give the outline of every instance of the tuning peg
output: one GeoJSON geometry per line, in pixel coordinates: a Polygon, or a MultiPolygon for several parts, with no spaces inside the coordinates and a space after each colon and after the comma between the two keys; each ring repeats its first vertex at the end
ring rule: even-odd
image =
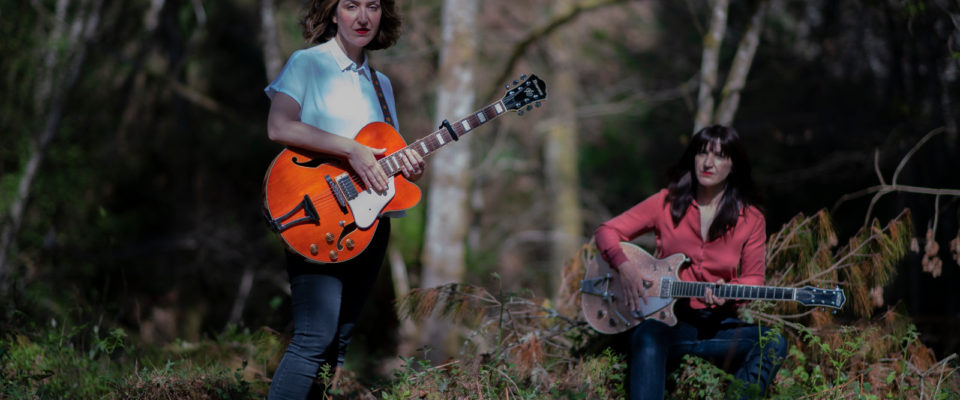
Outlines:
{"type": "Polygon", "coordinates": [[[533,108],[533,106],[531,105],[527,105],[526,109],[527,111],[531,111],[533,108]]]}
{"type": "Polygon", "coordinates": [[[509,82],[508,84],[505,84],[505,88],[508,89],[510,88],[509,82]]]}
{"type": "Polygon", "coordinates": [[[521,80],[525,80],[527,79],[527,75],[525,74],[521,74],[520,78],[521,80]]]}
{"type": "Polygon", "coordinates": [[[518,80],[514,80],[513,83],[513,85],[517,85],[519,82],[518,80]]]}
{"type": "Polygon", "coordinates": [[[538,102],[535,102],[535,106],[539,108],[541,106],[541,102],[540,101],[536,101],[538,102]]]}
{"type": "Polygon", "coordinates": [[[519,116],[523,116],[524,114],[524,110],[519,110],[518,113],[519,116]]]}

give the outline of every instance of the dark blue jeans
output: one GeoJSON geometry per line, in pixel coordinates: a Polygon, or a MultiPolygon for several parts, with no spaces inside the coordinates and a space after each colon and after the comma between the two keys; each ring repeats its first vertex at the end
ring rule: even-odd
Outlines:
{"type": "Polygon", "coordinates": [[[677,367],[684,355],[689,354],[708,360],[747,384],[758,384],[762,394],[775,375],[787,351],[787,343],[780,334],[768,335],[769,328],[747,324],[733,317],[733,313],[720,313],[707,310],[684,310],[678,303],[678,316],[680,320],[673,328],[656,320],[647,320],[636,327],[631,334],[629,368],[629,390],[631,399],[663,399],[667,372],[677,367]]]}
{"type": "Polygon", "coordinates": [[[355,258],[343,263],[328,265],[313,264],[292,253],[287,253],[287,268],[290,281],[294,323],[294,335],[274,375],[270,387],[268,399],[307,399],[320,366],[326,364],[332,368],[343,364],[347,345],[351,340],[355,323],[365,300],[375,281],[384,258],[390,231],[389,218],[382,218],[368,248],[355,258]]]}

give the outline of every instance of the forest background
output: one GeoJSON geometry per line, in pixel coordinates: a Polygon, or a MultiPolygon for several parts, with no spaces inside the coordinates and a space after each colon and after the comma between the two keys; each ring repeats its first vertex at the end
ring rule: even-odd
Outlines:
{"type": "MultiPolygon", "coordinates": [[[[953,0],[813,1],[428,0],[398,2],[404,33],[396,47],[371,53],[371,63],[390,77],[397,97],[400,131],[408,143],[434,131],[442,119],[456,120],[502,97],[507,83],[532,72],[548,83],[548,101],[522,116],[506,115],[429,158],[422,202],[395,223],[390,253],[361,321],[348,363],[354,380],[373,386],[419,357],[439,364],[456,356],[475,328],[437,318],[400,319],[393,301],[417,289],[458,283],[474,285],[495,294],[520,293],[546,309],[562,302],[563,276],[596,226],[661,188],[667,171],[697,127],[716,122],[732,124],[745,140],[765,203],[768,233],[774,235],[797,217],[828,214],[841,245],[875,220],[884,226],[908,209],[916,249],[892,260],[890,278],[872,288],[835,278],[845,290],[871,290],[869,316],[895,311],[916,327],[915,339],[941,361],[960,351],[959,255],[960,249],[960,134],[960,2],[953,0]]],[[[280,239],[269,231],[261,214],[262,175],[281,147],[267,139],[265,125],[269,102],[262,91],[292,52],[306,46],[299,27],[304,0],[130,0],[0,0],[0,294],[5,305],[0,320],[1,358],[10,396],[71,374],[52,367],[22,374],[11,369],[20,359],[56,358],[45,345],[74,349],[93,362],[91,370],[112,363],[135,365],[98,390],[114,390],[143,369],[170,370],[198,348],[231,353],[230,342],[266,340],[281,350],[293,328],[280,239]]],[[[258,366],[248,366],[246,356],[212,362],[236,367],[240,382],[266,383],[279,354],[274,351],[258,366]]]]}

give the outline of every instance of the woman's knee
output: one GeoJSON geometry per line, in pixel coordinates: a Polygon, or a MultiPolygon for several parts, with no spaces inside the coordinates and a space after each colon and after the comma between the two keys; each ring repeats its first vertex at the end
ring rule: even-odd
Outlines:
{"type": "Polygon", "coordinates": [[[318,360],[323,359],[329,352],[331,346],[336,346],[336,342],[333,338],[333,335],[313,332],[300,332],[294,334],[288,347],[288,352],[293,352],[303,357],[318,360]]]}
{"type": "Polygon", "coordinates": [[[631,335],[631,348],[634,355],[645,357],[654,356],[662,351],[666,346],[666,340],[665,336],[669,327],[658,321],[648,320],[636,327],[631,335]]]}

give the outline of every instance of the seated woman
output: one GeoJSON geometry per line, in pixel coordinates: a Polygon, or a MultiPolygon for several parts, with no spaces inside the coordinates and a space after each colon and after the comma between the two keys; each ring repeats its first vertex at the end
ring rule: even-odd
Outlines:
{"type": "MultiPolygon", "coordinates": [[[[763,285],[765,280],[765,221],[751,174],[751,167],[738,134],[734,129],[722,126],[709,126],[696,133],[678,162],[669,173],[669,186],[602,225],[595,232],[596,241],[602,255],[620,274],[626,303],[633,311],[639,311],[640,303],[647,300],[643,281],[651,281],[637,263],[627,259],[619,244],[651,231],[656,235],[656,258],[678,253],[684,253],[691,261],[679,274],[680,280],[751,285],[763,285]]],[[[708,289],[704,298],[696,298],[678,302],[675,307],[679,322],[672,327],[655,320],[645,320],[630,332],[629,385],[630,399],[663,399],[667,371],[677,366],[683,355],[688,354],[703,358],[734,374],[735,378],[748,384],[757,384],[761,395],[776,374],[787,348],[784,338],[766,328],[747,324],[737,318],[737,308],[741,303],[718,298],[708,289]]]]}

